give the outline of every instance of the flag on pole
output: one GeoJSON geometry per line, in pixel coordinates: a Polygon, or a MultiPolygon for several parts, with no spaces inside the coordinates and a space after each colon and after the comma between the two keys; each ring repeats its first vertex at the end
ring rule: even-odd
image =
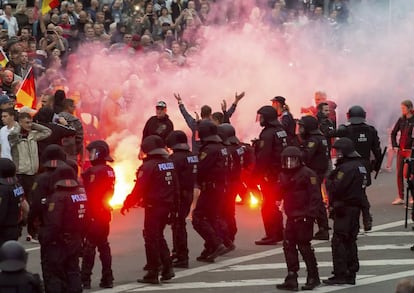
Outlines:
{"type": "Polygon", "coordinates": [[[1,47],[0,50],[0,62],[1,68],[5,68],[7,64],[9,61],[9,59],[8,59],[6,54],[5,53],[1,47]]]}
{"type": "Polygon", "coordinates": [[[19,103],[21,107],[26,106],[34,109],[36,106],[36,100],[35,81],[34,77],[33,68],[31,67],[25,77],[19,89],[16,94],[16,101],[18,105],[19,103]]]}
{"type": "Polygon", "coordinates": [[[41,7],[41,14],[43,15],[47,14],[50,10],[59,6],[60,4],[59,0],[42,0],[41,7]]]}

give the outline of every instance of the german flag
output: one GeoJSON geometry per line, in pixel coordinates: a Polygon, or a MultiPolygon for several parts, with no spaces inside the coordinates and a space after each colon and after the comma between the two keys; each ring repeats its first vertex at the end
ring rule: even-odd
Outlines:
{"type": "Polygon", "coordinates": [[[42,0],[41,3],[41,14],[43,15],[47,14],[50,10],[59,6],[60,4],[59,0],[42,0]]]}
{"type": "Polygon", "coordinates": [[[18,105],[19,103],[21,107],[26,106],[34,109],[36,106],[36,99],[35,82],[33,70],[34,69],[30,68],[17,93],[16,94],[16,101],[18,105]]]}
{"type": "Polygon", "coordinates": [[[3,50],[3,49],[0,48],[0,64],[1,68],[5,68],[7,64],[9,61],[7,57],[7,56],[3,50]]]}

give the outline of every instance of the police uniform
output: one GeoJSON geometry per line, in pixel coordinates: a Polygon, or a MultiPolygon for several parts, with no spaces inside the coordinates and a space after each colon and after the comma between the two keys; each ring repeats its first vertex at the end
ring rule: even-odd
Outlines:
{"type": "Polygon", "coordinates": [[[24,192],[22,186],[18,182],[15,176],[16,168],[14,164],[10,159],[4,158],[0,158],[0,246],[5,242],[9,240],[17,240],[20,235],[20,231],[19,224],[22,218],[22,212],[21,205],[24,199],[24,192]]]}
{"type": "Polygon", "coordinates": [[[43,217],[47,212],[46,199],[53,193],[54,189],[51,182],[53,172],[57,167],[65,164],[66,159],[66,155],[61,146],[55,144],[51,144],[45,148],[40,158],[41,168],[41,173],[37,174],[34,181],[31,192],[32,201],[30,204],[30,208],[28,218],[28,241],[32,238],[36,239],[38,235],[39,226],[43,225],[44,222],[43,217]]]}
{"type": "Polygon", "coordinates": [[[199,158],[197,178],[197,182],[200,187],[200,194],[192,215],[192,224],[197,233],[203,238],[205,242],[204,246],[205,248],[197,259],[199,261],[214,262],[215,258],[225,252],[226,248],[223,244],[223,231],[222,227],[217,227],[221,224],[219,220],[223,206],[223,200],[225,192],[228,168],[228,150],[223,146],[221,138],[217,134],[217,127],[212,121],[204,120],[199,123],[199,134],[202,145],[199,151],[198,159],[199,158]]]}
{"type": "Polygon", "coordinates": [[[359,230],[359,218],[361,207],[364,201],[365,190],[368,178],[368,173],[366,168],[359,155],[356,151],[351,140],[347,138],[341,138],[335,142],[333,146],[338,152],[338,158],[336,168],[328,176],[326,185],[330,198],[330,206],[334,223],[333,228],[332,248],[333,268],[333,272],[334,276],[323,282],[327,284],[355,284],[355,276],[359,269],[359,265],[356,240],[359,230]]]}
{"type": "Polygon", "coordinates": [[[196,179],[198,158],[195,154],[191,152],[187,140],[186,134],[181,131],[173,131],[166,139],[167,146],[173,150],[173,154],[168,157],[174,164],[178,178],[180,189],[180,194],[176,208],[176,217],[172,223],[173,243],[172,258],[174,267],[188,268],[188,252],[186,223],[186,219],[189,213],[193,199],[194,184],[196,179]]]}
{"type": "Polygon", "coordinates": [[[142,164],[137,170],[135,186],[124,202],[121,211],[122,214],[137,203],[144,207],[145,211],[144,218],[144,226],[143,235],[144,239],[148,271],[146,275],[137,282],[159,284],[159,269],[162,265],[161,281],[169,280],[175,276],[173,271],[169,248],[164,237],[164,230],[169,221],[170,214],[173,210],[174,203],[176,203],[179,197],[178,180],[175,167],[173,162],[167,158],[168,154],[165,149],[165,142],[158,136],[152,135],[145,138],[141,146],[142,151],[147,155],[142,164]]]}
{"type": "Polygon", "coordinates": [[[258,114],[262,117],[260,123],[264,127],[260,134],[259,139],[255,144],[255,152],[256,162],[254,168],[253,173],[257,178],[257,184],[259,184],[262,192],[263,198],[261,212],[266,235],[262,239],[255,242],[258,245],[264,245],[275,244],[279,241],[283,240],[283,216],[275,202],[281,200],[277,181],[281,167],[281,159],[280,155],[282,151],[287,145],[287,133],[277,119],[277,112],[272,106],[264,106],[258,110],[258,114]]]}
{"type": "Polygon", "coordinates": [[[223,208],[223,218],[227,227],[228,239],[231,241],[228,244],[224,243],[228,249],[232,250],[235,248],[234,244],[235,236],[237,232],[237,227],[235,213],[236,195],[242,191],[241,173],[245,163],[245,159],[246,147],[241,145],[235,134],[235,130],[233,126],[227,123],[225,123],[218,126],[218,133],[227,147],[229,153],[230,159],[228,178],[228,182],[226,190],[226,199],[223,208]]]}
{"type": "Polygon", "coordinates": [[[320,281],[315,255],[311,243],[313,235],[313,224],[316,217],[322,200],[321,195],[320,184],[315,172],[302,164],[301,153],[297,147],[287,147],[282,153],[283,168],[279,178],[284,202],[284,210],[287,217],[285,232],[285,238],[283,244],[288,273],[284,283],[276,286],[279,289],[298,290],[297,274],[299,267],[298,251],[300,252],[305,262],[307,270],[307,281],[301,290],[310,290],[319,285],[320,281]],[[291,164],[293,160],[295,164],[291,164]]]}
{"type": "Polygon", "coordinates": [[[82,292],[82,288],[79,264],[79,258],[81,253],[82,239],[85,229],[85,220],[87,204],[87,199],[86,195],[78,186],[76,175],[71,167],[67,166],[60,166],[54,171],[52,181],[55,189],[52,195],[47,198],[47,212],[44,219],[45,223],[41,230],[39,237],[41,244],[41,252],[44,256],[42,259],[42,268],[45,284],[46,292],[82,292]]]}
{"type": "Polygon", "coordinates": [[[0,248],[0,292],[13,292],[36,293],[44,292],[41,284],[41,280],[39,274],[33,274],[27,271],[26,272],[27,257],[27,253],[22,245],[19,242],[11,240],[4,243],[0,248]]]}
{"type": "Polygon", "coordinates": [[[84,288],[90,288],[91,276],[95,258],[96,249],[98,249],[102,266],[102,271],[100,287],[105,288],[113,288],[112,259],[110,246],[108,241],[108,237],[110,230],[111,213],[112,209],[109,203],[114,193],[115,177],[114,170],[105,161],[113,161],[109,154],[109,148],[106,142],[98,140],[90,143],[86,148],[90,153],[92,166],[85,171],[82,175],[83,182],[86,193],[88,197],[87,228],[86,235],[84,243],[82,263],[81,267],[82,281],[84,288]]]}
{"type": "MultiPolygon", "coordinates": [[[[346,137],[353,141],[356,150],[360,155],[367,171],[367,186],[371,186],[371,172],[380,169],[381,157],[381,153],[380,142],[377,131],[374,127],[365,123],[365,111],[359,106],[352,106],[348,112],[348,120],[350,124],[346,125],[340,125],[337,131],[337,137],[346,137]],[[375,162],[371,163],[371,151],[375,158],[375,162]]],[[[370,204],[365,192],[364,195],[364,203],[362,209],[362,213],[364,228],[365,232],[372,229],[372,217],[370,213],[370,204]]]]}
{"type": "MultiPolygon", "coordinates": [[[[304,163],[317,174],[318,181],[320,187],[323,182],[328,169],[330,159],[328,149],[328,143],[326,138],[318,127],[318,122],[316,118],[312,116],[303,116],[299,121],[301,135],[302,137],[302,142],[301,147],[304,163]]],[[[316,218],[319,229],[314,238],[321,240],[329,240],[329,228],[327,215],[325,206],[321,197],[321,199],[316,218]]]]}

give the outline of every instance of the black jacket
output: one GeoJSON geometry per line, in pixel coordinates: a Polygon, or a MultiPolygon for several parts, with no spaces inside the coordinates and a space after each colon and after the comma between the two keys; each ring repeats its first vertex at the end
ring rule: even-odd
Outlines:
{"type": "Polygon", "coordinates": [[[173,124],[168,115],[164,115],[166,116],[161,119],[157,118],[157,116],[152,116],[146,123],[144,127],[142,138],[142,140],[148,136],[151,135],[156,135],[160,136],[165,142],[166,137],[174,130],[173,124]]]}
{"type": "Polygon", "coordinates": [[[413,143],[413,132],[414,120],[414,116],[413,116],[408,119],[405,117],[400,117],[396,123],[391,133],[391,139],[393,148],[394,147],[398,147],[401,149],[407,149],[411,150],[413,143]],[[396,138],[399,131],[400,133],[400,138],[398,144],[396,138]]]}
{"type": "Polygon", "coordinates": [[[20,184],[10,185],[6,185],[0,184],[0,234],[3,227],[4,228],[10,228],[15,227],[17,230],[21,214],[21,203],[23,199],[24,192],[22,187],[20,184]]]}
{"type": "Polygon", "coordinates": [[[87,212],[88,219],[93,219],[98,221],[109,222],[111,219],[111,213],[112,209],[109,204],[109,202],[112,198],[114,193],[115,179],[115,173],[111,166],[104,163],[89,167],[82,175],[83,183],[88,199],[88,214],[87,212]]]}
{"type": "Polygon", "coordinates": [[[283,169],[279,176],[279,180],[282,194],[283,194],[285,212],[288,218],[305,217],[309,217],[316,218],[318,209],[321,203],[322,199],[320,184],[314,171],[304,165],[296,170],[287,171],[283,169]]]}
{"type": "Polygon", "coordinates": [[[316,130],[309,134],[303,142],[301,150],[303,154],[303,159],[306,165],[314,171],[315,171],[318,176],[323,176],[327,172],[330,158],[328,151],[328,144],[327,140],[323,134],[318,130],[316,130]]]}
{"type": "Polygon", "coordinates": [[[330,204],[333,208],[345,206],[350,206],[359,207],[362,205],[365,194],[365,190],[367,185],[367,170],[360,158],[346,158],[338,161],[335,169],[329,174],[326,182],[326,186],[329,196],[329,200],[330,204]]]}
{"type": "Polygon", "coordinates": [[[73,127],[67,126],[58,123],[54,123],[50,122],[52,123],[39,123],[42,125],[47,127],[52,130],[52,132],[50,136],[40,141],[38,141],[38,147],[39,157],[43,152],[43,151],[48,145],[52,144],[56,144],[62,146],[62,140],[63,138],[72,136],[76,135],[76,131],[73,127]]]}
{"type": "Polygon", "coordinates": [[[168,206],[172,208],[174,204],[178,201],[179,195],[179,186],[177,173],[173,162],[161,155],[150,155],[144,159],[143,164],[138,169],[136,173],[136,179],[134,188],[124,201],[124,207],[129,208],[138,203],[145,207],[160,206],[168,206]]]}
{"type": "Polygon", "coordinates": [[[173,154],[170,155],[169,158],[174,164],[177,174],[179,182],[180,190],[189,192],[193,193],[194,185],[196,180],[197,172],[198,157],[193,153],[189,151],[181,150],[174,150],[173,154]]]}

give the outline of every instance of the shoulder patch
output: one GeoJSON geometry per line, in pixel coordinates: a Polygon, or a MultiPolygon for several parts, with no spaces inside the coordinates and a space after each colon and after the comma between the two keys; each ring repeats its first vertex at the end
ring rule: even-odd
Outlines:
{"type": "Polygon", "coordinates": [[[337,174],[337,179],[340,180],[343,178],[344,174],[342,171],[339,171],[337,174]]]}
{"type": "Polygon", "coordinates": [[[315,146],[315,142],[311,141],[309,143],[308,141],[307,147],[309,148],[313,148],[315,146]]]}
{"type": "Polygon", "coordinates": [[[54,210],[55,204],[56,203],[49,203],[48,208],[48,212],[52,212],[54,210]]]}
{"type": "Polygon", "coordinates": [[[196,156],[190,156],[188,157],[187,158],[187,162],[191,164],[198,163],[198,157],[196,156]]]}
{"type": "Polygon", "coordinates": [[[32,186],[32,191],[37,189],[38,185],[37,181],[36,183],[35,181],[32,186]]]}
{"type": "Polygon", "coordinates": [[[312,185],[316,185],[317,183],[317,178],[313,176],[311,178],[310,176],[310,181],[312,185]]]}
{"type": "Polygon", "coordinates": [[[203,152],[202,151],[199,155],[199,159],[200,161],[206,158],[207,157],[207,153],[203,152]]]}
{"type": "Polygon", "coordinates": [[[236,151],[239,156],[243,155],[245,152],[245,151],[244,147],[239,147],[236,151]]]}
{"type": "Polygon", "coordinates": [[[358,168],[360,173],[362,174],[366,174],[367,172],[366,168],[363,166],[359,166],[358,168]]]}
{"type": "Polygon", "coordinates": [[[89,179],[90,183],[93,183],[95,180],[95,176],[96,175],[92,174],[89,179]]]}
{"type": "Polygon", "coordinates": [[[261,140],[259,142],[259,147],[260,149],[264,147],[264,142],[265,141],[261,140]]]}

